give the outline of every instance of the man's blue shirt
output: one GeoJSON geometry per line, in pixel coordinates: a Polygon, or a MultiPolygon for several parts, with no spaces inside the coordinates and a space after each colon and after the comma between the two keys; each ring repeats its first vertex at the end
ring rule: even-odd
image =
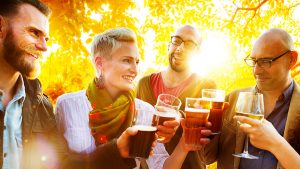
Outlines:
{"type": "Polygon", "coordinates": [[[0,113],[4,113],[4,117],[3,138],[3,152],[2,156],[3,160],[3,164],[2,169],[17,169],[21,168],[22,150],[22,109],[23,103],[25,99],[25,88],[22,76],[20,75],[18,79],[15,88],[16,86],[16,92],[12,100],[11,99],[4,110],[2,103],[3,92],[2,94],[0,90],[0,113]]]}
{"type": "MultiPolygon", "coordinates": [[[[283,136],[288,112],[291,99],[294,87],[294,85],[293,80],[292,82],[288,88],[281,94],[277,100],[274,108],[270,115],[265,119],[269,121],[270,122],[271,122],[281,136],[283,136]]],[[[239,167],[239,169],[276,169],[277,167],[277,163],[278,161],[274,155],[268,151],[256,148],[257,147],[252,146],[250,142],[249,143],[249,153],[251,154],[259,157],[260,158],[256,160],[246,159],[241,159],[239,167]]]]}

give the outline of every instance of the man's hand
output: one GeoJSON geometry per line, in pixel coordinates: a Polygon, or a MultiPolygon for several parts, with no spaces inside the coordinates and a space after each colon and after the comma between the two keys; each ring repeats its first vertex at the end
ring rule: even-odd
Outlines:
{"type": "Polygon", "coordinates": [[[172,121],[166,121],[162,124],[164,125],[158,125],[157,128],[158,130],[157,135],[160,137],[165,137],[163,138],[165,139],[158,142],[165,143],[166,143],[170,141],[175,134],[177,129],[179,125],[179,121],[178,120],[174,120],[172,121]]]}
{"type": "Polygon", "coordinates": [[[247,133],[249,138],[252,145],[258,148],[270,151],[274,148],[276,148],[277,144],[278,141],[281,140],[281,136],[273,126],[270,122],[264,119],[261,121],[242,116],[234,116],[235,119],[242,123],[240,126],[240,128],[243,132],[247,133]]]}

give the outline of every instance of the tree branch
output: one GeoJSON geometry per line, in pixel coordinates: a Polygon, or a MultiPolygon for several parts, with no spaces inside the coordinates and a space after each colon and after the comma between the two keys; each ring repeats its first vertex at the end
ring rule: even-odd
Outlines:
{"type": "Polygon", "coordinates": [[[292,5],[287,9],[290,9],[298,6],[299,4],[300,6],[300,2],[298,3],[297,3],[293,5],[292,5]]]}
{"type": "Polygon", "coordinates": [[[265,4],[268,0],[263,0],[263,1],[259,3],[256,7],[248,8],[241,7],[237,7],[233,16],[231,20],[231,22],[234,22],[235,17],[237,13],[239,10],[254,11],[254,15],[252,16],[252,20],[256,14],[256,12],[261,6],[265,4]]]}
{"type": "Polygon", "coordinates": [[[298,70],[291,73],[292,78],[293,77],[298,76],[300,73],[300,71],[298,70]]]}
{"type": "Polygon", "coordinates": [[[297,69],[295,68],[300,67],[300,63],[299,62],[297,63],[293,66],[292,70],[297,69]]]}
{"type": "Polygon", "coordinates": [[[298,67],[300,67],[300,63],[299,62],[295,64],[292,69],[291,76],[294,77],[300,74],[300,70],[297,70],[298,67]]]}
{"type": "Polygon", "coordinates": [[[246,24],[246,28],[247,27],[251,20],[255,17],[257,12],[255,11],[257,10],[253,11],[254,12],[251,18],[251,19],[248,20],[246,24]]]}

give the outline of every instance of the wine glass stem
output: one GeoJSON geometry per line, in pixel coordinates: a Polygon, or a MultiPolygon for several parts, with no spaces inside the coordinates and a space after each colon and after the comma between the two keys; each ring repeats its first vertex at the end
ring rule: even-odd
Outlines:
{"type": "Polygon", "coordinates": [[[243,153],[248,154],[248,135],[246,135],[245,142],[244,149],[243,153]]]}

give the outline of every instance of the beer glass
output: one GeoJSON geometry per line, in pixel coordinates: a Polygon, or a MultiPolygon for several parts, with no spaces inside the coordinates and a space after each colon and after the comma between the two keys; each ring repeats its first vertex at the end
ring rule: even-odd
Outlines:
{"type": "Polygon", "coordinates": [[[201,130],[205,129],[205,125],[208,119],[210,111],[210,102],[202,98],[186,98],[186,107],[185,105],[186,120],[184,128],[184,133],[185,141],[187,145],[196,146],[201,146],[200,141],[201,138],[206,137],[201,134],[201,130]]]}
{"type": "MultiPolygon", "coordinates": [[[[168,94],[160,94],[158,97],[157,102],[155,106],[156,111],[153,117],[153,123],[159,125],[163,125],[164,122],[167,121],[179,120],[180,116],[179,110],[181,105],[181,103],[180,99],[172,95],[168,94]]],[[[165,138],[162,136],[158,135],[158,141],[163,141],[165,138]]]]}
{"type": "MultiPolygon", "coordinates": [[[[245,116],[254,119],[262,121],[262,120],[264,116],[264,107],[263,96],[261,93],[253,92],[240,92],[238,98],[235,108],[236,115],[241,116],[245,116]]],[[[248,135],[246,135],[243,153],[239,154],[233,154],[234,156],[243,158],[252,159],[258,159],[259,157],[249,154],[248,149],[248,135]]]]}
{"type": "Polygon", "coordinates": [[[212,135],[216,135],[219,134],[221,129],[222,123],[223,109],[225,97],[225,92],[224,90],[210,89],[202,89],[202,98],[211,102],[211,104],[210,113],[208,121],[210,121],[212,124],[211,128],[212,134],[212,135]]]}
{"type": "Polygon", "coordinates": [[[152,107],[147,108],[143,107],[145,108],[137,108],[136,112],[133,119],[131,126],[137,129],[138,133],[135,135],[130,137],[129,142],[130,140],[129,147],[129,155],[130,157],[147,159],[149,156],[153,142],[155,141],[155,134],[157,130],[157,128],[156,124],[153,124],[152,119],[151,119],[155,111],[156,110],[152,107]]]}

